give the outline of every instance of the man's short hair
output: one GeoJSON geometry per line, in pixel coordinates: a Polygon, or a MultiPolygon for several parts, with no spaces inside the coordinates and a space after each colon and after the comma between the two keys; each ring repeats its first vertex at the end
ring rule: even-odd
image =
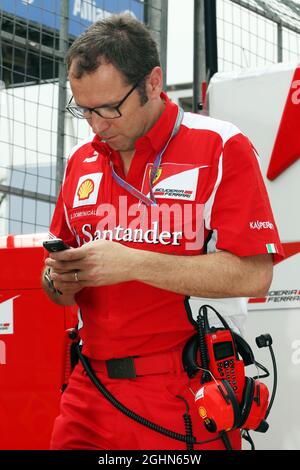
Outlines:
{"type": "Polygon", "coordinates": [[[160,65],[159,56],[157,46],[150,32],[145,25],[137,20],[130,13],[112,15],[105,19],[97,21],[75,40],[69,49],[66,58],[68,70],[72,67],[72,75],[79,80],[85,74],[92,73],[103,63],[110,63],[122,73],[127,84],[133,84],[140,80],[141,82],[138,88],[143,102],[147,101],[145,89],[145,78],[151,72],[153,68],[160,65]]]}

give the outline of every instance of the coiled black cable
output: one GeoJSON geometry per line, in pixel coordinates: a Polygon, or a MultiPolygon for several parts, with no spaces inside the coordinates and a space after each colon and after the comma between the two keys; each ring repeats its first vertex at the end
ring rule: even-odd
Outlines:
{"type": "Polygon", "coordinates": [[[204,441],[197,441],[195,437],[192,434],[192,428],[191,419],[188,424],[187,418],[183,417],[186,424],[187,423],[186,427],[187,435],[183,435],[172,431],[156,424],[137,414],[125,406],[114,397],[100,381],[93,371],[87,358],[82,354],[80,345],[77,342],[76,347],[78,356],[88,376],[92,382],[104,397],[121,412],[131,419],[141,424],[142,425],[170,438],[176,440],[186,443],[188,451],[189,449],[196,444],[203,444],[220,439],[220,436],[204,441]]]}
{"type": "MultiPolygon", "coordinates": [[[[192,441],[193,435],[192,422],[191,417],[189,413],[190,409],[189,408],[188,402],[181,396],[177,395],[176,397],[180,399],[184,402],[186,407],[186,411],[183,416],[184,421],[185,425],[186,436],[189,436],[191,439],[192,441]]],[[[194,450],[194,446],[193,443],[187,442],[187,450],[194,450]]]]}
{"type": "MultiPolygon", "coordinates": [[[[186,434],[187,438],[188,436],[192,437],[193,436],[192,431],[192,423],[190,414],[186,413],[183,415],[185,426],[186,434]]],[[[187,443],[187,450],[194,450],[194,445],[191,439],[190,443],[188,440],[187,443]]]]}
{"type": "Polygon", "coordinates": [[[207,371],[209,368],[209,360],[206,342],[205,339],[205,320],[203,316],[201,314],[201,310],[200,308],[199,313],[197,319],[197,329],[199,344],[200,357],[201,361],[201,365],[202,369],[204,369],[202,374],[201,381],[203,383],[209,382],[211,379],[210,375],[207,371]]]}
{"type": "Polygon", "coordinates": [[[174,432],[156,424],[142,417],[126,407],[115,398],[100,381],[95,375],[90,365],[88,360],[81,352],[80,346],[77,344],[77,352],[80,360],[87,374],[90,379],[107,400],[109,400],[117,409],[130,418],[151,429],[159,433],[167,436],[173,439],[187,443],[187,445],[192,445],[197,442],[195,437],[188,436],[177,433],[174,432]]]}

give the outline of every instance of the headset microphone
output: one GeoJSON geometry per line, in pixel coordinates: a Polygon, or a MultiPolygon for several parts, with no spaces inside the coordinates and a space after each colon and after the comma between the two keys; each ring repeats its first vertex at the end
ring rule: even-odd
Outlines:
{"type": "MultiPolygon", "coordinates": [[[[228,449],[226,431],[234,429],[253,430],[266,433],[268,426],[266,420],[274,400],[277,382],[277,374],[275,357],[272,348],[272,337],[267,334],[259,336],[256,340],[258,347],[269,347],[272,359],[274,374],[274,382],[271,400],[269,404],[269,391],[267,387],[260,379],[260,375],[253,378],[245,376],[245,366],[253,364],[266,372],[265,378],[269,374],[266,368],[255,361],[254,354],[245,339],[232,331],[222,316],[212,307],[204,304],[200,309],[197,321],[197,334],[188,341],[183,351],[183,364],[188,376],[193,379],[202,370],[201,386],[195,393],[195,402],[206,429],[211,432],[219,432],[219,433],[228,449]],[[213,310],[221,322],[222,328],[210,327],[208,320],[207,308],[213,310]]],[[[248,431],[246,440],[251,441],[248,431]]]]}

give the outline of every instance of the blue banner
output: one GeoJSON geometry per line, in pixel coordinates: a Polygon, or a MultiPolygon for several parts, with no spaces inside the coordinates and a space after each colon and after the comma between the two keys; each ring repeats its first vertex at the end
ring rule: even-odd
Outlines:
{"type": "MultiPolygon", "coordinates": [[[[77,36],[94,22],[99,19],[105,18],[111,14],[125,11],[129,11],[142,21],[144,8],[143,1],[139,0],[69,0],[69,35],[77,36]]],[[[0,10],[5,11],[28,21],[32,21],[58,30],[60,27],[60,12],[61,0],[0,0],[0,10]]]]}

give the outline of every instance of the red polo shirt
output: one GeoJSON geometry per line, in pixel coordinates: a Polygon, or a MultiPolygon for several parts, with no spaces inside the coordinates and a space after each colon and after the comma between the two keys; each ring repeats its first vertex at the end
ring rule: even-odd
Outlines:
{"type": "MultiPolygon", "coordinates": [[[[149,196],[150,184],[150,171],[155,158],[169,139],[176,120],[178,107],[163,94],[166,105],[163,114],[147,134],[136,141],[136,150],[128,173],[125,178],[121,156],[96,136],[76,146],[71,153],[50,229],[51,233],[74,247],[102,238],[125,244],[132,248],[187,256],[220,250],[225,250],[240,256],[248,256],[266,253],[274,253],[274,257],[282,257],[282,249],[259,167],[257,156],[249,140],[233,124],[186,112],[178,133],[170,142],[165,151],[153,185],[153,193],[158,206],[152,220],[144,204],[140,204],[138,199],[118,184],[112,175],[111,161],[117,174],[135,188],[149,196]]],[[[182,344],[194,333],[193,319],[197,317],[199,307],[205,300],[197,298],[190,298],[139,282],[131,281],[108,286],[85,288],[76,295],[82,321],[81,335],[84,343],[85,354],[96,359],[144,355],[166,350],[182,344]]],[[[244,314],[243,303],[240,299],[232,299],[231,313],[244,314]]]]}

